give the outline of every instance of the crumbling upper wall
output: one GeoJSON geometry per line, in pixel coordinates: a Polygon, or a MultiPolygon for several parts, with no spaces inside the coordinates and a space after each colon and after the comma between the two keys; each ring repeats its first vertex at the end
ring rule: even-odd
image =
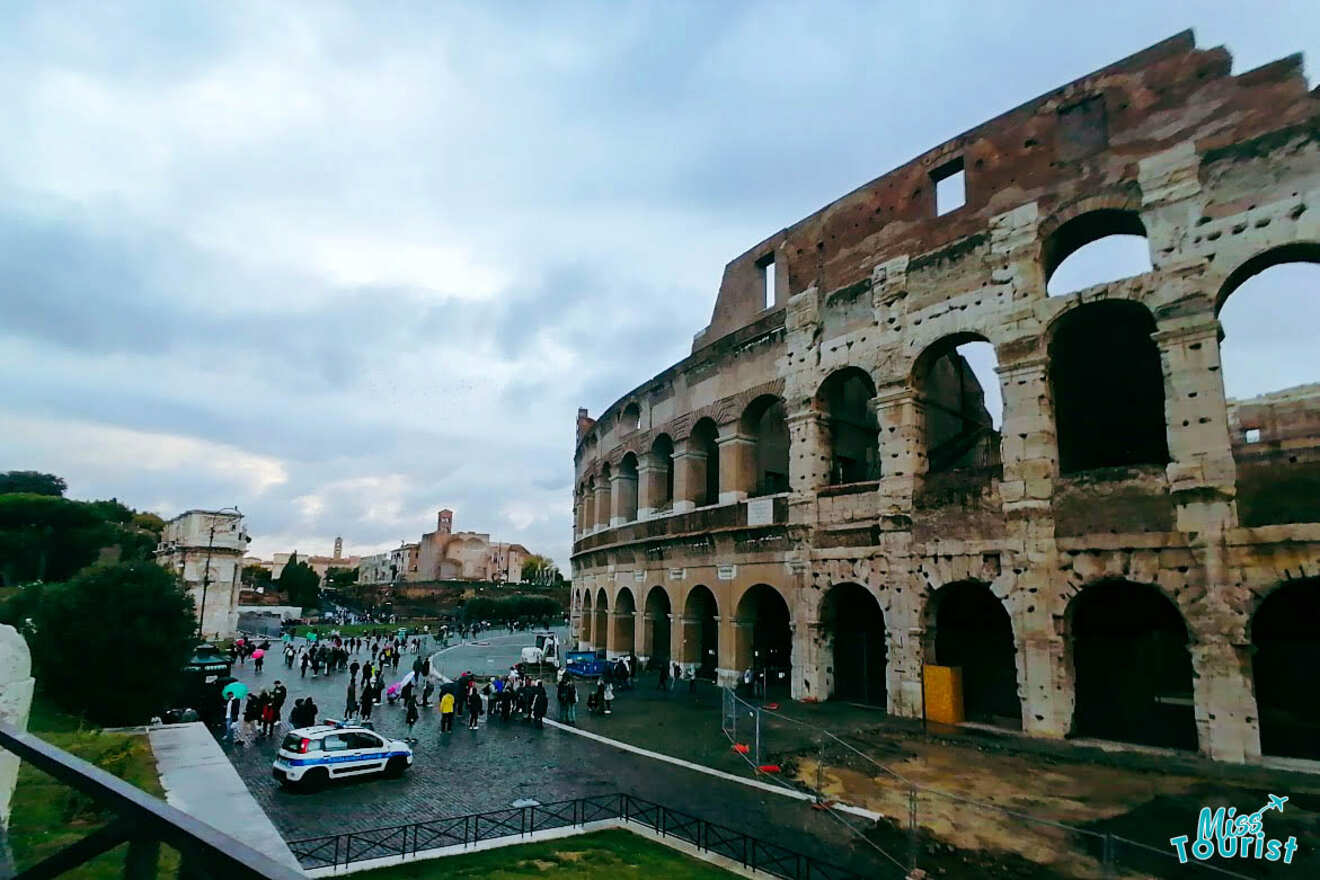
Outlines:
{"type": "Polygon", "coordinates": [[[694,352],[765,315],[761,266],[772,256],[776,267],[775,308],[783,307],[789,296],[813,287],[825,293],[866,281],[877,263],[902,254],[924,254],[985,233],[992,218],[1025,203],[1037,202],[1044,233],[1075,202],[1107,197],[1122,205],[1125,193],[1139,202],[1139,161],[1188,142],[1210,162],[1221,152],[1237,153],[1268,134],[1314,124],[1318,102],[1309,99],[1299,56],[1292,56],[1233,77],[1229,52],[1222,47],[1199,51],[1189,30],[1028,102],[937,147],[852,192],[735,258],[727,265],[709,326],[694,338],[694,352]],[[937,218],[934,180],[954,162],[965,168],[966,204],[937,218]]]}

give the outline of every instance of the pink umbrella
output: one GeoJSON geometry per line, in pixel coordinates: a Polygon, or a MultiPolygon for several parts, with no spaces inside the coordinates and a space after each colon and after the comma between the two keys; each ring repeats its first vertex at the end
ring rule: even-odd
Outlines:
{"type": "Polygon", "coordinates": [[[252,657],[255,659],[261,659],[264,655],[264,650],[258,649],[252,652],[252,657]]]}
{"type": "Polygon", "coordinates": [[[234,640],[236,645],[241,645],[245,643],[245,640],[242,638],[238,638],[234,640]]]}

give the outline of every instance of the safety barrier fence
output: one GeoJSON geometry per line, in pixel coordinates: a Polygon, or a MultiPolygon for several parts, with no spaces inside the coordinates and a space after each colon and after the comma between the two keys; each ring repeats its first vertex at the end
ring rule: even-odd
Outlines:
{"type": "Polygon", "coordinates": [[[558,829],[579,829],[598,822],[637,826],[705,852],[729,859],[750,870],[786,880],[862,880],[863,875],[726,826],[630,794],[618,793],[544,803],[292,841],[288,845],[305,869],[337,868],[368,860],[425,858],[495,840],[511,846],[537,833],[558,829]]]}
{"type": "MultiPolygon", "coordinates": [[[[869,777],[875,784],[866,812],[880,814],[890,826],[886,834],[874,834],[874,822],[853,812],[831,811],[838,820],[848,825],[886,860],[909,871],[921,867],[939,869],[941,843],[956,842],[958,829],[977,828],[979,839],[1021,843],[1023,851],[1057,854],[1081,876],[1199,876],[1253,880],[1253,871],[1266,865],[1235,859],[1231,870],[1211,861],[1190,860],[1181,865],[1171,844],[1161,847],[1114,834],[1058,822],[917,783],[901,775],[858,746],[825,729],[750,702],[728,688],[722,688],[721,728],[733,747],[761,779],[795,791],[812,793],[820,803],[827,803],[826,780],[850,773],[869,777]],[[791,762],[790,766],[778,766],[779,761],[791,762]]],[[[1195,830],[1196,815],[1191,815],[1180,834],[1195,830]]]]}

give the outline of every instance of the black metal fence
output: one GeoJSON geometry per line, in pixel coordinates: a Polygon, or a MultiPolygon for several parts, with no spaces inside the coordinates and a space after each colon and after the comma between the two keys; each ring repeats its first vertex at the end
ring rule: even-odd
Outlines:
{"type": "Polygon", "coordinates": [[[404,825],[291,841],[288,845],[305,869],[340,867],[355,862],[383,858],[413,858],[426,851],[450,847],[467,847],[497,838],[511,845],[537,832],[563,828],[580,828],[593,822],[614,821],[639,826],[712,854],[727,858],[749,869],[787,880],[862,880],[863,875],[696,816],[625,793],[587,797],[425,821],[404,825]]]}

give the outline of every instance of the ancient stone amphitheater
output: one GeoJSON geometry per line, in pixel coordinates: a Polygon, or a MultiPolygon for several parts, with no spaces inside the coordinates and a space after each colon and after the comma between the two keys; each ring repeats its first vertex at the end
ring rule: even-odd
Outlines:
{"type": "Polygon", "coordinates": [[[1320,389],[1306,387],[1237,404],[1225,399],[1219,309],[1244,281],[1283,262],[1320,262],[1320,94],[1308,90],[1298,55],[1234,76],[1226,49],[1198,49],[1188,31],[1026,103],[881,176],[758,244],[726,265],[710,324],[696,336],[691,355],[618,399],[594,420],[578,411],[572,621],[582,645],[672,662],[728,685],[750,668],[797,700],[845,699],[882,705],[894,716],[920,717],[926,666],[960,667],[967,718],[1040,736],[1094,738],[1190,749],[1230,762],[1275,755],[1320,759],[1320,704],[1310,693],[1320,642],[1320,389]],[[1056,269],[1079,249],[1110,235],[1142,235],[1149,248],[1149,271],[1057,296],[1048,289],[1056,269]],[[1003,414],[993,413],[964,353],[973,342],[992,346],[1003,414]]]}

